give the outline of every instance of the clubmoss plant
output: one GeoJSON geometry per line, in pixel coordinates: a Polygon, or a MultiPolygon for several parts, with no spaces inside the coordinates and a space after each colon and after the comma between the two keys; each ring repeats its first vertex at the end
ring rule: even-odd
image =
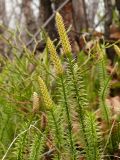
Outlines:
{"type": "MultiPolygon", "coordinates": [[[[19,35],[20,44],[24,54],[21,56],[18,55],[21,53],[19,47],[15,45],[14,40],[7,43],[12,49],[13,57],[12,61],[6,58],[0,59],[4,65],[0,74],[0,116],[1,120],[0,125],[0,159],[5,160],[5,159],[20,160],[34,160],[45,159],[47,158],[51,160],[77,160],[81,159],[90,160],[104,160],[107,154],[108,159],[111,159],[109,155],[114,155],[114,151],[119,148],[120,139],[119,126],[119,119],[111,119],[111,111],[106,102],[106,99],[110,98],[111,76],[107,70],[107,61],[105,49],[106,45],[97,43],[93,52],[91,49],[88,56],[86,53],[78,53],[74,59],[74,57],[68,36],[64,25],[62,16],[57,11],[55,18],[58,32],[64,56],[59,56],[61,52],[58,55],[56,47],[50,37],[46,38],[46,47],[42,54],[34,56],[35,49],[31,52],[22,41],[19,35]],[[89,103],[89,98],[95,90],[94,96],[92,98],[94,105],[89,103]],[[92,80],[93,75],[98,75],[93,79],[92,80]],[[100,116],[97,120],[98,114],[100,111],[100,116]],[[95,66],[93,71],[91,66],[95,66]],[[92,76],[90,77],[91,70],[92,70],[92,76]]],[[[119,48],[115,45],[114,47],[119,57],[119,48]]],[[[16,39],[18,38],[16,34],[16,39]]]]}
{"type": "Polygon", "coordinates": [[[51,126],[54,128],[53,131],[54,135],[52,136],[54,136],[56,140],[55,139],[56,145],[56,146],[58,150],[57,154],[58,160],[62,159],[60,158],[61,156],[59,152],[60,151],[62,146],[61,145],[61,137],[60,132],[59,121],[58,121],[59,119],[55,113],[56,108],[55,110],[54,107],[56,107],[49,94],[46,86],[44,82],[40,76],[39,75],[38,80],[40,88],[40,90],[42,97],[44,101],[45,107],[50,110],[50,114],[48,111],[49,123],[50,123],[54,124],[51,126]]]}

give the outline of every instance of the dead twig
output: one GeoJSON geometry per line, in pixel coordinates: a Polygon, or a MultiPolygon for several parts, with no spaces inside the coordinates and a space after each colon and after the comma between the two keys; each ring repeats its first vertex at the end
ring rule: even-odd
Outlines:
{"type": "Polygon", "coordinates": [[[54,148],[52,149],[51,149],[43,154],[42,156],[41,154],[41,159],[43,157],[47,157],[51,155],[55,150],[55,148],[54,148]]]}

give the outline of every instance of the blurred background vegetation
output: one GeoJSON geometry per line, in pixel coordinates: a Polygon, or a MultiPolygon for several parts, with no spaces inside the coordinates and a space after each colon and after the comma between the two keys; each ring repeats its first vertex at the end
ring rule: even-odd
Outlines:
{"type": "MultiPolygon", "coordinates": [[[[87,36],[88,42],[91,38],[91,36],[99,38],[103,36],[108,40],[118,40],[120,37],[120,1],[118,0],[61,0],[0,0],[0,35],[8,38],[6,39],[10,39],[10,34],[9,36],[6,30],[19,28],[19,32],[21,33],[22,42],[23,40],[27,46],[32,49],[36,38],[40,43],[37,45],[36,50],[41,51],[44,47],[44,43],[40,42],[42,39],[40,35],[40,30],[46,30],[49,34],[52,39],[54,39],[58,37],[55,25],[54,16],[56,10],[60,11],[61,15],[63,16],[66,27],[70,28],[71,31],[69,35],[72,43],[72,48],[74,52],[78,51],[84,48],[83,42],[82,40],[83,34],[87,36]]],[[[10,48],[6,50],[6,44],[2,41],[0,41],[0,54],[5,56],[10,55],[10,48]]]]}

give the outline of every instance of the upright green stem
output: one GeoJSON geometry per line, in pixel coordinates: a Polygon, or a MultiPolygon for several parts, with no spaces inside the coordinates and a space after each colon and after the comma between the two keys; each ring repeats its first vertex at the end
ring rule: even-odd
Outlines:
{"type": "MultiPolygon", "coordinates": [[[[56,143],[58,149],[60,150],[61,148],[61,142],[60,135],[57,122],[54,114],[53,110],[51,110],[51,114],[54,122],[55,128],[55,133],[56,131],[55,135],[57,139],[58,143],[57,141],[57,145],[56,143]]],[[[59,150],[57,154],[58,156],[58,160],[62,159],[60,157],[60,155],[59,150]]]]}
{"type": "Polygon", "coordinates": [[[73,153],[73,158],[71,159],[76,160],[76,157],[74,147],[72,133],[72,125],[71,121],[69,108],[68,105],[67,96],[66,89],[64,84],[64,80],[63,76],[60,77],[61,79],[62,88],[64,100],[64,105],[66,113],[68,125],[68,131],[70,144],[71,150],[72,155],[73,153]]]}
{"type": "MultiPolygon", "coordinates": [[[[17,156],[17,160],[22,160],[23,158],[23,154],[22,156],[24,147],[27,134],[27,132],[25,132],[25,134],[23,136],[22,143],[21,143],[19,151],[17,156]]],[[[29,128],[33,120],[34,116],[34,114],[32,114],[30,118],[30,120],[28,124],[27,128],[29,128]]]]}
{"type": "Polygon", "coordinates": [[[78,110],[80,121],[82,125],[82,129],[84,130],[84,115],[82,107],[80,103],[79,91],[78,90],[77,81],[76,81],[73,69],[71,60],[69,57],[68,61],[69,59],[70,70],[72,75],[72,79],[74,86],[76,96],[76,100],[78,105],[78,110]]]}
{"type": "MultiPolygon", "coordinates": [[[[109,130],[111,126],[110,125],[110,119],[107,106],[106,105],[106,101],[105,103],[106,99],[107,95],[106,97],[106,91],[109,85],[110,77],[106,77],[106,73],[107,74],[105,69],[104,60],[104,58],[99,64],[99,66],[102,70],[102,77],[100,74],[101,77],[100,78],[101,82],[100,80],[100,86],[102,90],[101,93],[101,98],[100,96],[101,103],[101,107],[102,111],[104,114],[106,119],[104,119],[108,122],[107,123],[109,130]]],[[[113,150],[112,136],[111,138],[110,136],[110,140],[109,143],[112,150],[113,150]]]]}
{"type": "Polygon", "coordinates": [[[77,84],[77,80],[76,80],[73,68],[72,61],[71,57],[68,58],[70,70],[71,72],[72,78],[71,82],[72,81],[74,86],[75,92],[76,95],[75,95],[77,103],[78,111],[79,116],[80,126],[82,129],[83,134],[85,142],[86,142],[86,146],[88,146],[87,138],[85,133],[85,129],[84,116],[84,112],[82,108],[82,106],[80,101],[81,101],[78,88],[77,84]]]}

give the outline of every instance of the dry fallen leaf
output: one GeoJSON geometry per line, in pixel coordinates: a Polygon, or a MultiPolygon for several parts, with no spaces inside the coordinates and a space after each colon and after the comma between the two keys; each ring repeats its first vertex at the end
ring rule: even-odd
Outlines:
{"type": "Polygon", "coordinates": [[[110,97],[110,98],[106,100],[107,105],[109,106],[112,113],[112,118],[114,119],[115,118],[116,119],[120,114],[120,96],[116,96],[114,97],[110,97]]]}

